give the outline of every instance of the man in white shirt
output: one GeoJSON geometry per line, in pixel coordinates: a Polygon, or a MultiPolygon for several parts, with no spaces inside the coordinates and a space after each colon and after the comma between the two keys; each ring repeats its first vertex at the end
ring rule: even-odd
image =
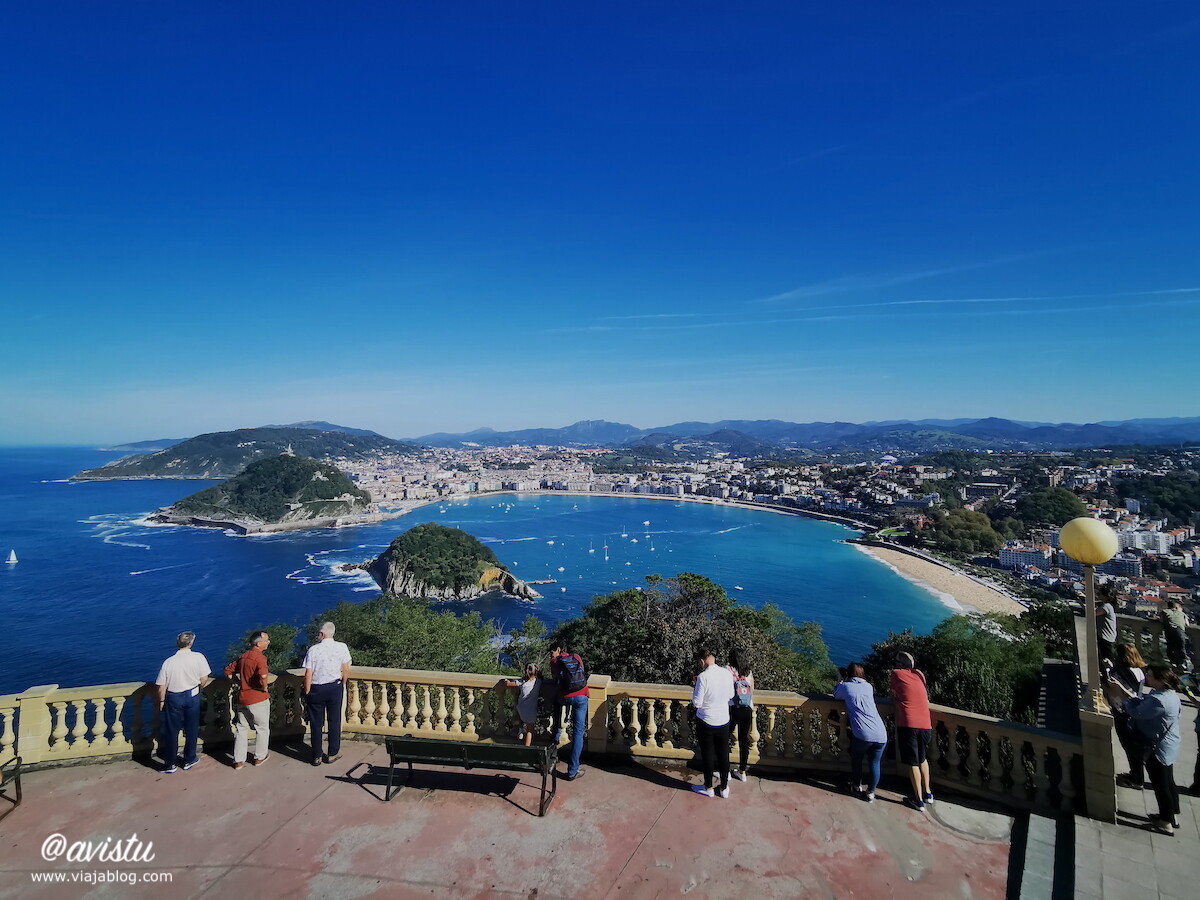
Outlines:
{"type": "Polygon", "coordinates": [[[185,771],[195,766],[199,761],[197,750],[201,702],[200,691],[209,681],[210,667],[205,657],[191,649],[196,635],[190,631],[177,635],[177,652],[163,663],[156,679],[158,690],[158,706],[162,726],[161,749],[165,774],[177,772],[178,737],[180,730],[184,731],[185,741],[182,767],[185,771]]]}
{"type": "Polygon", "coordinates": [[[729,706],[735,695],[735,681],[728,668],[716,665],[714,653],[703,649],[696,658],[704,667],[695,680],[692,702],[696,713],[696,739],[701,755],[705,776],[705,786],[694,785],[693,790],[707,797],[713,797],[714,769],[720,773],[720,784],[714,796],[728,800],[730,765],[729,759],[730,741],[730,717],[729,706]]]}
{"type": "Polygon", "coordinates": [[[303,661],[304,675],[304,690],[307,703],[313,756],[312,765],[335,762],[340,756],[340,741],[344,692],[349,676],[351,658],[347,645],[333,639],[335,628],[334,623],[326,622],[321,627],[318,643],[309,648],[303,661]],[[328,720],[328,747],[323,755],[322,748],[326,720],[328,720]]]}

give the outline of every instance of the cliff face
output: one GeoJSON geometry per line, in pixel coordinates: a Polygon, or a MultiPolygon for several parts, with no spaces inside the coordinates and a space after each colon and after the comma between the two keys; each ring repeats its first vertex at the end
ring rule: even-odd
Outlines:
{"type": "Polygon", "coordinates": [[[373,560],[357,565],[348,565],[346,569],[362,569],[370,574],[383,591],[398,595],[437,600],[470,600],[497,591],[528,600],[540,599],[540,595],[534,588],[505,571],[501,571],[499,575],[481,584],[456,589],[452,587],[436,587],[420,581],[413,573],[389,558],[386,552],[373,560]]]}

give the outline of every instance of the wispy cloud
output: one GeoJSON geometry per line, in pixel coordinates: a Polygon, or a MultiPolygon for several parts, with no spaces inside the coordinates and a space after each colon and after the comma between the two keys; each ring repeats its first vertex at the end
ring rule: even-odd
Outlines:
{"type": "Polygon", "coordinates": [[[773,303],[855,291],[878,290],[959,273],[992,267],[1045,255],[1043,251],[1005,256],[985,261],[888,275],[870,276],[847,276],[804,285],[761,299],[762,303],[773,303]]]}

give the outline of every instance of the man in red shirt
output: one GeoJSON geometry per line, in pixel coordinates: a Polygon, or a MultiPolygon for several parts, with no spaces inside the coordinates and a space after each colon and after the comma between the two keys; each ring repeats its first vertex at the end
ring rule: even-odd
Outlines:
{"type": "Polygon", "coordinates": [[[243,768],[247,755],[249,731],[252,727],[256,734],[254,766],[262,765],[268,757],[270,732],[270,706],[268,688],[269,670],[264,652],[270,644],[269,635],[263,630],[253,636],[251,647],[224,670],[226,676],[231,678],[240,689],[235,695],[234,710],[236,717],[234,756],[234,770],[243,768]]]}
{"type": "Polygon", "coordinates": [[[901,763],[910,767],[913,798],[910,805],[917,810],[924,810],[926,803],[933,803],[927,753],[932,734],[932,726],[925,675],[915,668],[915,662],[911,654],[902,651],[898,656],[897,663],[890,676],[890,692],[895,702],[897,741],[901,763]]]}

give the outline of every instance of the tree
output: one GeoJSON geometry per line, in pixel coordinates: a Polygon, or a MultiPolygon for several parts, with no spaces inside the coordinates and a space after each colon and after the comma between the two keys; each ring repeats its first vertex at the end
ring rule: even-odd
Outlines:
{"type": "Polygon", "coordinates": [[[1036,722],[1041,668],[1045,650],[1045,640],[1032,629],[1024,629],[1016,617],[996,614],[951,617],[938,624],[929,635],[914,635],[911,630],[890,634],[886,640],[876,643],[864,662],[869,679],[882,694],[888,690],[888,674],[901,650],[911,653],[927,677],[930,700],[936,703],[995,717],[1032,724],[1036,722]]]}
{"type": "Polygon", "coordinates": [[[695,573],[681,573],[674,578],[648,577],[645,590],[624,590],[596,598],[585,607],[583,615],[560,626],[555,635],[586,660],[590,670],[607,673],[620,680],[676,684],[691,683],[697,650],[710,649],[722,659],[736,646],[751,653],[756,682],[761,689],[786,690],[829,690],[836,676],[816,622],[797,625],[773,605],[760,610],[738,605],[718,585],[695,573]]]}
{"type": "Polygon", "coordinates": [[[952,509],[946,512],[935,513],[935,520],[930,536],[938,548],[950,552],[963,554],[986,553],[995,553],[999,548],[1004,538],[994,530],[988,517],[983,513],[961,509],[952,509]]]}
{"type": "Polygon", "coordinates": [[[1028,526],[1047,525],[1060,526],[1074,518],[1086,515],[1087,511],[1083,503],[1076,494],[1062,487],[1050,487],[1031,492],[1018,500],[1014,514],[1028,526]]]}
{"type": "Polygon", "coordinates": [[[549,634],[546,625],[534,615],[528,615],[520,627],[509,630],[509,640],[504,649],[504,654],[510,667],[522,673],[526,665],[531,662],[545,667],[549,654],[549,634]]]}
{"type": "Polygon", "coordinates": [[[314,617],[308,629],[309,643],[316,643],[321,623],[331,620],[336,626],[336,638],[348,645],[356,665],[495,674],[501,671],[496,643],[501,634],[493,621],[483,621],[477,611],[460,616],[451,611],[436,612],[423,600],[396,596],[385,593],[361,604],[344,601],[334,608],[314,617]]]}

